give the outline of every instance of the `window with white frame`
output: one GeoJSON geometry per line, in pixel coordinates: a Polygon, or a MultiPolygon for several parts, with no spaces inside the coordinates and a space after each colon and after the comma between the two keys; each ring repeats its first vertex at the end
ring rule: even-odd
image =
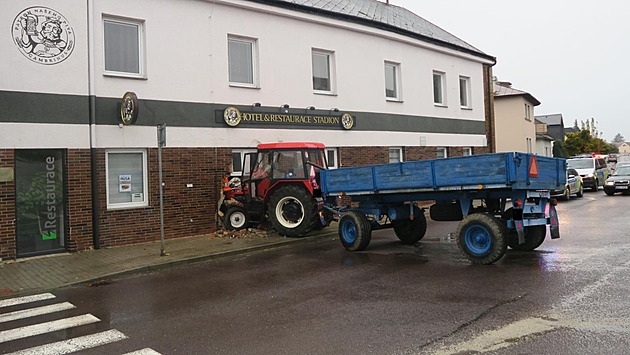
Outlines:
{"type": "Polygon", "coordinates": [[[106,152],[106,177],[107,205],[108,209],[112,209],[148,206],[148,185],[147,162],[147,155],[145,150],[112,150],[106,152]]]}
{"type": "Polygon", "coordinates": [[[471,107],[470,90],[470,78],[464,76],[460,76],[459,79],[460,100],[460,104],[461,108],[469,108],[471,107]]]}
{"type": "Polygon", "coordinates": [[[530,138],[526,138],[526,141],[527,153],[532,153],[532,139],[530,138]]]}
{"type": "Polygon", "coordinates": [[[143,36],[143,21],[137,20],[136,21],[111,18],[103,18],[104,48],[104,73],[110,75],[134,77],[145,77],[144,65],[143,36]]]}
{"type": "Polygon", "coordinates": [[[253,149],[238,149],[236,150],[232,150],[232,172],[234,173],[238,173],[242,172],[244,159],[244,155],[247,153],[257,152],[253,149]]]}
{"type": "Polygon", "coordinates": [[[465,156],[469,156],[472,155],[472,147],[464,147],[463,150],[463,154],[461,155],[465,156]]]}
{"type": "Polygon", "coordinates": [[[326,150],[327,168],[331,169],[335,169],[339,167],[338,160],[338,155],[337,148],[326,148],[326,150]]]}
{"type": "Polygon", "coordinates": [[[525,108],[525,119],[529,121],[531,121],[531,106],[528,104],[526,103],[524,104],[525,108]]]}
{"type": "Polygon", "coordinates": [[[446,76],[444,72],[433,71],[433,84],[434,104],[439,105],[446,106],[446,95],[445,88],[446,76]]]}
{"type": "Polygon", "coordinates": [[[402,162],[403,160],[403,155],[402,148],[400,147],[391,147],[393,148],[389,148],[389,162],[391,163],[402,162]]]}
{"type": "Polygon", "coordinates": [[[313,90],[317,93],[334,93],[334,80],[333,76],[334,70],[334,53],[332,52],[313,49],[312,52],[312,64],[313,86],[313,90]]]}
{"type": "Polygon", "coordinates": [[[397,101],[401,101],[400,88],[400,64],[391,62],[385,62],[384,66],[385,72],[385,88],[386,98],[392,100],[397,101]]]}
{"type": "Polygon", "coordinates": [[[253,39],[232,36],[228,36],[228,57],[229,81],[230,85],[249,87],[258,87],[257,78],[256,64],[257,56],[257,41],[253,39]]]}
{"type": "Polygon", "coordinates": [[[436,150],[436,155],[438,159],[445,158],[449,157],[448,156],[447,152],[447,148],[445,147],[438,147],[436,150]]]}

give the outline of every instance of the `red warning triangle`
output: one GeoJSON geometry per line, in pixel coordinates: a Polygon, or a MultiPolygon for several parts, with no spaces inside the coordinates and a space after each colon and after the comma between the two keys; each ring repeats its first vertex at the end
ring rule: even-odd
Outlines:
{"type": "Polygon", "coordinates": [[[538,176],[538,172],[539,172],[537,161],[535,156],[532,156],[530,160],[529,175],[530,177],[534,177],[534,178],[538,176]]]}

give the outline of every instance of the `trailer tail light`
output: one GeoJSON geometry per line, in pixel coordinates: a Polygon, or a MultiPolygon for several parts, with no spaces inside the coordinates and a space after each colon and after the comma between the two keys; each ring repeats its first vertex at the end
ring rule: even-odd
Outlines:
{"type": "Polygon", "coordinates": [[[515,205],[518,207],[522,207],[523,205],[523,204],[521,199],[517,199],[515,202],[515,205]]]}

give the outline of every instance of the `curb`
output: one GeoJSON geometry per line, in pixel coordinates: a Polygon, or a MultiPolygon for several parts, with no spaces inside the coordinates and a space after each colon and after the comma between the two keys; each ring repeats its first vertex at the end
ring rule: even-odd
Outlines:
{"type": "Polygon", "coordinates": [[[60,285],[58,288],[76,286],[100,280],[106,278],[113,278],[146,272],[148,272],[190,264],[236,256],[252,252],[257,252],[294,245],[313,243],[332,237],[336,238],[337,230],[297,239],[289,239],[282,241],[276,242],[222,252],[192,257],[184,259],[171,261],[129,269],[82,280],[60,285]]]}

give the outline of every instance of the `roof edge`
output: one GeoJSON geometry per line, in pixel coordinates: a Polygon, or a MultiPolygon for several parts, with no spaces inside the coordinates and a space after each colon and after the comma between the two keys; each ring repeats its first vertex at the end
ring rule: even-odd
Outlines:
{"type": "Polygon", "coordinates": [[[325,10],[323,10],[288,2],[275,0],[247,0],[247,1],[274,6],[292,10],[320,15],[355,23],[391,32],[413,38],[468,54],[487,60],[492,62],[493,67],[496,63],[496,57],[480,52],[458,46],[457,45],[419,34],[380,22],[325,10]]]}

